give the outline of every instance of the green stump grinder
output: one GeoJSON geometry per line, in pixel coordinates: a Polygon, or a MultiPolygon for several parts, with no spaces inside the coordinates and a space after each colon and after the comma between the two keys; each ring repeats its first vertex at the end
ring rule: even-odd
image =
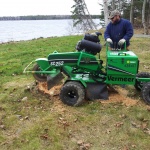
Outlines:
{"type": "Polygon", "coordinates": [[[76,47],[77,51],[73,52],[68,52],[60,53],[56,51],[49,54],[47,58],[39,58],[31,62],[24,70],[25,73],[31,72],[36,80],[40,82],[47,82],[48,88],[49,90],[54,86],[59,83],[65,76],[65,81],[61,89],[60,94],[60,98],[63,103],[72,106],[78,106],[82,104],[85,99],[93,100],[97,99],[101,99],[105,100],[109,99],[107,86],[112,85],[133,85],[137,90],[141,91],[142,99],[148,104],[150,104],[150,73],[144,72],[139,73],[138,71],[139,65],[139,61],[138,56],[131,51],[127,51],[125,45],[123,50],[116,48],[112,50],[109,50],[109,45],[110,44],[106,43],[106,66],[103,65],[103,60],[100,59],[100,52],[102,48],[99,38],[101,34],[100,32],[96,32],[95,35],[91,34],[85,34],[83,39],[77,43],[76,47]],[[31,71],[28,69],[31,64],[36,63],[31,71]],[[98,52],[99,54],[99,58],[95,57],[98,52]]]}

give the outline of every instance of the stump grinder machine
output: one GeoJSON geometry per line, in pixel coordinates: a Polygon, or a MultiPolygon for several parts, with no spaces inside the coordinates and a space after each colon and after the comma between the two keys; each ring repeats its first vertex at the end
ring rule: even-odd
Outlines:
{"type": "Polygon", "coordinates": [[[108,85],[133,85],[137,90],[141,91],[142,99],[148,104],[150,104],[150,73],[146,72],[138,73],[139,64],[139,60],[137,55],[131,51],[126,51],[126,44],[124,44],[124,48],[123,50],[116,48],[109,50],[109,45],[110,44],[106,43],[106,62],[104,66],[103,61],[100,57],[100,52],[102,48],[99,37],[102,34],[99,32],[95,32],[95,35],[89,33],[84,35],[84,38],[77,43],[75,52],[66,52],[60,53],[56,51],[49,54],[47,58],[39,58],[31,62],[24,70],[25,73],[31,72],[36,80],[40,82],[47,82],[47,86],[49,90],[54,86],[61,82],[62,79],[65,78],[65,81],[60,91],[60,98],[63,103],[72,106],[78,106],[82,104],[85,99],[93,100],[97,99],[101,99],[105,100],[109,99],[108,92],[108,85]],[[36,63],[32,69],[29,69],[33,63],[36,63]],[[97,53],[99,53],[99,58],[97,54],[97,53]]]}

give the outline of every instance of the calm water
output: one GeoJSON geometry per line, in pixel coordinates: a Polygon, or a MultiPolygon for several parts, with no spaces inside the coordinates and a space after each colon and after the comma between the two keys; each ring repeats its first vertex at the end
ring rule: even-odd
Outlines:
{"type": "MultiPolygon", "coordinates": [[[[77,33],[77,31],[73,26],[72,20],[71,19],[69,20],[41,20],[23,21],[0,21],[0,43],[5,42],[11,41],[30,40],[36,38],[42,37],[46,38],[47,37],[58,36],[62,36],[69,35],[77,33]]],[[[94,20],[94,21],[98,22],[99,21],[98,19],[94,20]]]]}

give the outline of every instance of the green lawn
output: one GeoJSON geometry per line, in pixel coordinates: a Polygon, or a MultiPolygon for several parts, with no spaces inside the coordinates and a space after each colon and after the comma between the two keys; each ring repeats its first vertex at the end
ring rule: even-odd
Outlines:
{"type": "MultiPolygon", "coordinates": [[[[51,53],[56,50],[59,52],[68,52],[75,51],[76,43],[84,36],[68,36],[64,37],[58,37],[25,41],[5,43],[0,45],[0,149],[3,150],[88,150],[86,149],[95,150],[150,150],[150,107],[145,104],[142,100],[139,93],[132,87],[127,87],[126,89],[130,98],[134,98],[137,102],[136,105],[131,106],[127,106],[120,102],[118,103],[112,103],[104,104],[99,101],[87,102],[82,106],[78,107],[70,107],[60,102],[58,94],[54,97],[43,94],[36,89],[34,79],[31,74],[23,74],[24,68],[34,59],[42,57],[47,57],[49,53],[51,53]],[[32,88],[30,91],[28,87],[32,88]]],[[[139,56],[140,63],[139,70],[140,71],[150,72],[150,39],[144,38],[132,38],[130,49],[139,56]]],[[[101,58],[105,61],[105,45],[101,52],[101,58]]],[[[104,40],[101,36],[101,42],[104,46],[104,40]]]]}

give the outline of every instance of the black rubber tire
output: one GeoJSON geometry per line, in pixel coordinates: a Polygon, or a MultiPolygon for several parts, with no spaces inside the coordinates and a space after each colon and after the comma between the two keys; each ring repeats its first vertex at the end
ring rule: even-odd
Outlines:
{"type": "MultiPolygon", "coordinates": [[[[136,76],[136,77],[141,78],[150,78],[150,73],[146,72],[140,72],[142,73],[138,73],[136,76]]],[[[135,90],[141,91],[142,88],[144,84],[144,82],[141,82],[136,80],[134,87],[137,89],[135,90]]]]}
{"type": "MultiPolygon", "coordinates": [[[[46,82],[47,80],[47,75],[46,74],[34,73],[33,72],[33,76],[37,81],[42,82],[46,82]]],[[[32,70],[33,71],[40,71],[41,70],[39,66],[37,65],[39,64],[35,64],[32,70]]]]}
{"type": "Polygon", "coordinates": [[[60,94],[60,98],[63,103],[68,105],[71,106],[78,106],[82,104],[85,98],[85,90],[81,83],[73,81],[70,81],[66,83],[66,85],[65,83],[61,89],[60,94]]]}
{"type": "Polygon", "coordinates": [[[146,82],[148,83],[145,83],[142,89],[142,97],[145,102],[149,105],[150,105],[150,82],[146,82]]]}

